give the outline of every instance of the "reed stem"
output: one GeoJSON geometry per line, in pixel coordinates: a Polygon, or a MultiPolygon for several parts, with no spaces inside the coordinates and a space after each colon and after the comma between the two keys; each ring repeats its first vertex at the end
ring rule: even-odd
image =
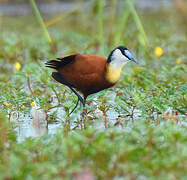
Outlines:
{"type": "Polygon", "coordinates": [[[127,22],[130,12],[128,8],[126,8],[126,3],[124,3],[124,5],[123,9],[124,9],[122,13],[120,14],[120,18],[118,19],[116,28],[114,40],[114,44],[115,46],[119,45],[122,38],[122,35],[124,31],[125,33],[125,29],[127,22]]]}
{"type": "Polygon", "coordinates": [[[31,5],[33,9],[33,11],[37,20],[41,27],[43,31],[45,37],[48,42],[51,43],[52,41],[51,37],[46,27],[42,17],[39,11],[35,2],[35,0],[30,0],[31,5]]]}
{"type": "Polygon", "coordinates": [[[97,39],[99,43],[99,53],[102,54],[103,54],[104,39],[103,30],[103,24],[104,18],[103,14],[104,10],[105,2],[104,0],[96,0],[97,12],[97,30],[98,32],[97,39]]]}
{"type": "Polygon", "coordinates": [[[142,24],[140,19],[136,11],[132,1],[130,0],[126,0],[129,7],[129,11],[130,10],[132,14],[138,29],[142,37],[143,37],[144,43],[146,46],[148,44],[148,40],[142,24]]]}

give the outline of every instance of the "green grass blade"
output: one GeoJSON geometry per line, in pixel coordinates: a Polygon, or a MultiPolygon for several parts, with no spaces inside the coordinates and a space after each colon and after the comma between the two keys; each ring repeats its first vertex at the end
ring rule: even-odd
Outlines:
{"type": "Polygon", "coordinates": [[[148,40],[142,24],[140,19],[135,9],[132,1],[131,0],[127,0],[127,3],[129,7],[129,9],[131,12],[133,16],[138,29],[143,38],[145,46],[146,45],[148,44],[148,40]]]}
{"type": "Polygon", "coordinates": [[[2,14],[0,12],[0,28],[1,30],[2,22],[2,14]]]}
{"type": "Polygon", "coordinates": [[[103,27],[104,16],[103,15],[105,3],[105,0],[96,0],[97,12],[97,34],[98,32],[97,39],[98,41],[100,46],[99,51],[100,54],[104,53],[103,52],[102,47],[103,49],[104,42],[103,27]]]}
{"type": "Polygon", "coordinates": [[[126,10],[125,8],[126,4],[124,2],[124,8],[125,10],[123,12],[120,16],[119,20],[118,21],[115,34],[114,41],[115,46],[119,45],[120,41],[121,41],[122,35],[125,30],[125,26],[127,22],[130,12],[129,9],[126,8],[126,10]]]}
{"type": "Polygon", "coordinates": [[[30,2],[32,6],[33,10],[37,20],[41,27],[43,31],[45,37],[48,42],[51,43],[52,41],[51,37],[47,29],[43,20],[39,11],[35,2],[35,0],[30,0],[30,2]]]}

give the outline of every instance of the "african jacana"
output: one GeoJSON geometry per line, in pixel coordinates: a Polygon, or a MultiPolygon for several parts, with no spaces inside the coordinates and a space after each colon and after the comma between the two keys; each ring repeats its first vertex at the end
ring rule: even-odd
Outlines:
{"type": "Polygon", "coordinates": [[[129,61],[133,61],[137,63],[127,48],[123,46],[119,46],[113,50],[107,58],[102,57],[94,55],[78,54],[73,54],[68,56],[57,58],[57,60],[50,60],[46,62],[46,66],[57,70],[57,72],[52,72],[52,77],[58,82],[63,84],[67,86],[75,93],[78,98],[77,104],[73,109],[70,114],[75,110],[80,100],[85,108],[86,98],[91,94],[96,93],[105,89],[109,88],[117,83],[120,78],[123,66],[129,61]],[[83,99],[76,90],[80,91],[84,95],[83,99]]]}

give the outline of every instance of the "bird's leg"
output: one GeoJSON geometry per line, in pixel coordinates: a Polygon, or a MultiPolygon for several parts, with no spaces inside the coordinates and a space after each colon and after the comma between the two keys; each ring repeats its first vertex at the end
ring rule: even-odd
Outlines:
{"type": "Polygon", "coordinates": [[[77,108],[79,101],[82,103],[83,107],[83,113],[82,111],[81,116],[80,123],[81,129],[83,129],[83,121],[84,123],[84,128],[85,126],[85,115],[86,115],[85,111],[86,97],[84,97],[84,100],[79,94],[79,93],[70,86],[68,87],[75,93],[78,98],[78,100],[75,106],[71,112],[70,114],[69,112],[69,115],[77,108]]]}
{"type": "Polygon", "coordinates": [[[84,101],[82,97],[81,97],[79,93],[70,86],[68,87],[75,93],[82,104],[84,103],[84,101]]]}
{"type": "Polygon", "coordinates": [[[79,97],[75,106],[71,112],[69,113],[69,117],[77,107],[79,103],[80,99],[79,101],[79,97]]]}
{"type": "Polygon", "coordinates": [[[82,103],[83,105],[83,109],[81,115],[81,122],[85,123],[84,124],[84,128],[86,128],[86,115],[87,115],[85,107],[86,103],[86,97],[84,97],[84,102],[82,103]]]}
{"type": "Polygon", "coordinates": [[[78,100],[75,106],[71,112],[69,114],[70,116],[77,107],[79,102],[80,101],[83,105],[84,101],[82,97],[81,97],[79,93],[70,86],[69,87],[75,94],[78,98],[78,100]]]}
{"type": "Polygon", "coordinates": [[[85,123],[86,113],[85,109],[86,101],[87,96],[84,96],[84,99],[81,97],[79,93],[70,86],[68,86],[76,95],[78,98],[78,100],[75,106],[71,112],[70,111],[69,116],[72,112],[73,114],[73,111],[77,108],[79,101],[81,102],[83,106],[83,110],[81,114],[81,118],[80,120],[81,122],[80,121],[81,128],[82,130],[83,126],[82,127],[84,121],[84,127],[85,129],[85,123]]]}

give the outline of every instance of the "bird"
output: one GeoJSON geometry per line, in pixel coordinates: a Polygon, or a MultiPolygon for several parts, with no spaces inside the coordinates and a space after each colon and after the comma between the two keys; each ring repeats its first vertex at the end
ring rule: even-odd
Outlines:
{"type": "Polygon", "coordinates": [[[56,70],[56,72],[52,72],[52,77],[58,82],[70,88],[73,93],[78,97],[77,103],[73,109],[69,114],[70,115],[77,107],[80,101],[82,104],[84,110],[85,106],[87,97],[90,95],[111,87],[115,85],[119,81],[123,68],[128,62],[132,61],[138,64],[136,60],[125,46],[119,46],[112,50],[107,58],[100,56],[89,54],[83,54],[77,53],[73,54],[63,57],[59,57],[54,60],[49,60],[45,62],[45,66],[56,70]],[[80,91],[83,95],[83,98],[79,93],[80,91]]]}

